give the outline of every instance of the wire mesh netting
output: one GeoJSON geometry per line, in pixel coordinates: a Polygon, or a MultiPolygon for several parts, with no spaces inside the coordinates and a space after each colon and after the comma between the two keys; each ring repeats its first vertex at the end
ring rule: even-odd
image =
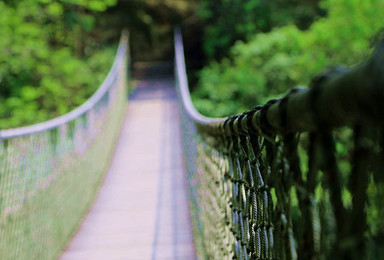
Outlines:
{"type": "Polygon", "coordinates": [[[189,178],[189,192],[195,244],[200,259],[379,259],[384,256],[384,184],[383,171],[384,145],[382,104],[383,92],[383,49],[379,49],[371,60],[351,71],[338,68],[313,79],[310,89],[295,89],[281,99],[275,100],[239,115],[221,119],[212,119],[201,116],[194,108],[190,99],[186,75],[181,34],[177,29],[175,33],[176,82],[179,95],[186,166],[189,178]]]}
{"type": "Polygon", "coordinates": [[[127,53],[127,36],[123,35],[112,67],[106,79],[96,93],[85,103],[75,110],[63,116],[37,125],[21,128],[0,131],[0,259],[52,259],[57,258],[66,245],[90,207],[105,173],[117,139],[125,110],[126,97],[127,53]]]}

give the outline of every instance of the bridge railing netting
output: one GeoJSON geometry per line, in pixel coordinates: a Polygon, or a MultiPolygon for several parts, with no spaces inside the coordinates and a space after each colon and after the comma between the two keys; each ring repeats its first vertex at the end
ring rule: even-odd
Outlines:
{"type": "Polygon", "coordinates": [[[175,34],[176,82],[179,92],[186,166],[189,178],[190,204],[196,249],[200,259],[379,259],[384,256],[384,105],[384,46],[379,46],[371,59],[355,69],[333,68],[314,78],[308,89],[295,89],[281,99],[272,100],[263,106],[258,106],[242,114],[220,119],[207,118],[199,114],[192,105],[188,88],[181,33],[176,29],[175,34]]]}
{"type": "Polygon", "coordinates": [[[119,132],[123,117],[126,100],[127,62],[127,35],[123,34],[113,65],[106,79],[94,95],[84,104],[68,114],[40,124],[21,128],[0,131],[0,259],[52,259],[57,258],[67,244],[90,207],[109,164],[119,132]]]}

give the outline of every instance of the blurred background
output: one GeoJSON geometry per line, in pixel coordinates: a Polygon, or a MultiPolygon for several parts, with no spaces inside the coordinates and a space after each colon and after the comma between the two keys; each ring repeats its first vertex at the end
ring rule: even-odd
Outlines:
{"type": "Polygon", "coordinates": [[[99,86],[110,68],[122,29],[129,28],[132,62],[172,61],[173,57],[173,26],[180,25],[183,31],[187,61],[194,103],[202,114],[215,117],[225,116],[246,110],[269,99],[280,95],[295,86],[308,84],[310,78],[326,67],[338,64],[353,66],[369,55],[376,40],[382,34],[384,6],[384,0],[186,0],[1,0],[0,8],[0,130],[40,122],[68,112],[83,103],[99,86]]]}

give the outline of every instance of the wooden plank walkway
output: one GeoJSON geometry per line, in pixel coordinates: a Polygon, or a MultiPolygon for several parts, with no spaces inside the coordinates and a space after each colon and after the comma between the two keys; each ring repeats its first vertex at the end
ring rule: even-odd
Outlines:
{"type": "Polygon", "coordinates": [[[82,224],[80,229],[60,259],[64,260],[77,259],[104,259],[108,260],[117,259],[196,259],[192,236],[188,207],[185,174],[183,167],[178,109],[176,96],[173,86],[173,80],[166,78],[162,79],[150,79],[141,81],[131,98],[120,137],[111,166],[93,207],[82,224]]]}

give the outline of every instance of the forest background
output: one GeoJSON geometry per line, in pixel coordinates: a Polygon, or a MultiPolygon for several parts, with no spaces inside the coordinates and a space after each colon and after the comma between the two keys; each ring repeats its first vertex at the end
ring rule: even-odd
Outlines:
{"type": "Polygon", "coordinates": [[[383,32],[384,1],[378,0],[176,0],[2,0],[0,7],[0,129],[22,126],[43,121],[68,112],[83,103],[97,89],[110,68],[122,28],[129,28],[132,61],[172,60],[173,54],[172,34],[174,25],[181,25],[183,33],[194,103],[200,112],[209,116],[224,116],[241,112],[286,92],[293,87],[307,85],[311,78],[328,66],[340,64],[354,66],[369,55],[376,40],[383,32]]]}

